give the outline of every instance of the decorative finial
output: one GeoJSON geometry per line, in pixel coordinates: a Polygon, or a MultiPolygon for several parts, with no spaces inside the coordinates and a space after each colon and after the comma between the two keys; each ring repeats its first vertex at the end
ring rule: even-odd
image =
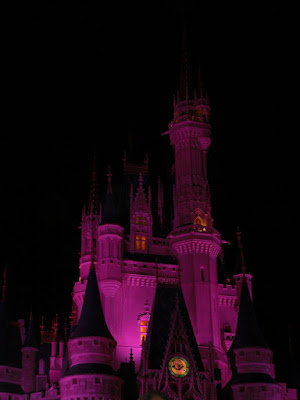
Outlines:
{"type": "Polygon", "coordinates": [[[131,347],[130,352],[130,359],[129,360],[130,364],[133,364],[134,363],[133,358],[133,350],[131,347]]]}
{"type": "Polygon", "coordinates": [[[44,320],[44,316],[42,316],[40,328],[41,344],[44,342],[44,335],[45,329],[44,320]]]}
{"type": "Polygon", "coordinates": [[[240,249],[241,268],[241,272],[242,272],[244,277],[245,277],[246,267],[244,256],[243,248],[243,244],[241,242],[241,232],[239,228],[240,227],[237,227],[237,231],[236,233],[237,237],[237,241],[238,249],[240,249]]]}
{"type": "Polygon", "coordinates": [[[93,157],[92,177],[91,178],[91,187],[89,201],[88,210],[91,214],[95,212],[98,213],[99,211],[99,195],[97,179],[97,169],[96,152],[94,152],[93,157]]]}
{"type": "Polygon", "coordinates": [[[142,173],[139,173],[139,186],[142,187],[143,185],[143,178],[142,173]]]}
{"type": "Polygon", "coordinates": [[[110,165],[108,167],[108,174],[107,172],[108,182],[107,193],[113,194],[112,193],[112,191],[111,178],[112,177],[110,165]]]}

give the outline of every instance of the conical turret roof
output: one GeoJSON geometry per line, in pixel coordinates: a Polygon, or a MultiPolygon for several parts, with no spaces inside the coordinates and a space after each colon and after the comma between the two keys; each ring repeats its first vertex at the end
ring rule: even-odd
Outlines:
{"type": "Polygon", "coordinates": [[[36,338],[35,329],[33,321],[32,314],[30,314],[30,317],[26,335],[25,340],[23,346],[24,347],[36,348],[37,349],[39,348],[38,343],[36,338]]]}
{"type": "Polygon", "coordinates": [[[247,283],[245,278],[243,278],[241,290],[239,308],[239,312],[236,333],[234,340],[230,349],[234,349],[252,347],[269,348],[261,332],[256,316],[252,301],[250,295],[247,283]]]}
{"type": "Polygon", "coordinates": [[[98,285],[94,264],[92,263],[89,274],[86,288],[85,295],[80,318],[78,324],[74,329],[71,335],[71,339],[79,337],[95,336],[100,337],[104,337],[109,338],[114,340],[106,324],[103,311],[98,285]]]}
{"type": "Polygon", "coordinates": [[[117,212],[115,202],[112,191],[111,178],[112,175],[109,167],[108,173],[107,175],[108,179],[108,183],[106,195],[103,208],[102,222],[100,223],[105,224],[113,224],[117,223],[117,212]]]}

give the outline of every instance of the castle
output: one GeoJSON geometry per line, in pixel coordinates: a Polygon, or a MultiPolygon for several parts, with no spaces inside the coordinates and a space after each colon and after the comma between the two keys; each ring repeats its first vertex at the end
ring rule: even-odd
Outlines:
{"type": "Polygon", "coordinates": [[[39,343],[34,325],[34,315],[30,315],[26,333],[24,321],[11,322],[7,320],[4,283],[2,300],[0,304],[0,400],[32,400],[49,399],[72,400],[121,400],[134,399],[150,390],[163,391],[171,400],[212,400],[223,399],[296,400],[296,391],[276,381],[271,350],[261,334],[252,303],[251,276],[246,269],[240,232],[237,232],[237,262],[235,274],[229,278],[222,254],[222,237],[214,227],[212,218],[206,156],[211,142],[210,105],[201,78],[193,79],[186,51],[182,55],[180,84],[173,102],[173,118],[164,134],[169,136],[175,157],[174,171],[172,228],[167,235],[154,236],[154,224],[163,230],[164,221],[165,193],[161,179],[157,180],[155,208],[152,203],[152,191],[148,179],[148,159],[142,164],[130,164],[124,156],[124,169],[123,218],[119,214],[112,187],[112,176],[109,169],[107,190],[104,205],[100,204],[97,181],[96,163],[94,164],[89,202],[82,212],[81,235],[81,253],[79,263],[79,280],[74,284],[72,296],[71,329],[64,337],[60,334],[57,319],[54,320],[51,332],[46,331],[42,321],[39,343]]]}

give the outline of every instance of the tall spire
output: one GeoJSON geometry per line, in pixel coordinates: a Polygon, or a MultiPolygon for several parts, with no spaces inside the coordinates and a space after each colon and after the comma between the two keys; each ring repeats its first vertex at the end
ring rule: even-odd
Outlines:
{"type": "Polygon", "coordinates": [[[23,346],[23,347],[38,348],[39,348],[38,343],[36,337],[35,329],[33,321],[33,316],[32,311],[31,309],[30,314],[29,321],[25,339],[23,346]]]}
{"type": "Polygon", "coordinates": [[[89,274],[82,309],[80,317],[78,324],[71,335],[71,338],[91,336],[106,337],[114,340],[106,324],[100,296],[94,262],[95,256],[95,250],[94,241],[95,233],[93,228],[92,230],[91,255],[91,262],[89,274]]]}
{"type": "Polygon", "coordinates": [[[237,248],[236,257],[235,274],[241,274],[239,273],[245,274],[246,272],[246,267],[244,255],[243,245],[241,241],[241,234],[242,234],[238,226],[237,228],[236,234],[237,238],[237,248]]]}
{"type": "Polygon", "coordinates": [[[108,167],[108,171],[107,176],[108,180],[107,193],[112,194],[112,188],[111,181],[112,175],[110,165],[108,167]]]}
{"type": "Polygon", "coordinates": [[[93,157],[93,165],[92,169],[91,186],[89,200],[88,206],[88,210],[89,214],[98,213],[99,213],[100,204],[99,197],[99,192],[97,174],[97,169],[96,152],[94,152],[93,157]]]}
{"type": "Polygon", "coordinates": [[[111,171],[110,166],[108,166],[108,170],[107,177],[108,178],[107,189],[104,205],[103,209],[102,224],[116,224],[117,222],[117,213],[115,203],[113,196],[112,187],[112,175],[111,171]]]}
{"type": "Polygon", "coordinates": [[[239,306],[239,312],[236,333],[234,340],[232,344],[231,349],[254,347],[269,348],[266,342],[261,333],[256,317],[255,311],[251,299],[247,283],[244,276],[242,283],[239,306]]]}
{"type": "Polygon", "coordinates": [[[180,75],[179,92],[180,100],[183,100],[188,99],[189,95],[189,91],[191,84],[190,63],[190,55],[188,49],[187,27],[184,24],[183,31],[181,49],[181,56],[180,75]]]}

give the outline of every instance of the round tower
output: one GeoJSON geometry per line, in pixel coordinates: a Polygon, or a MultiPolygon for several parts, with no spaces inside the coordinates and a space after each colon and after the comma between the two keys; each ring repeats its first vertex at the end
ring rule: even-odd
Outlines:
{"type": "Polygon", "coordinates": [[[112,336],[106,324],[102,307],[94,264],[92,263],[87,283],[82,310],[78,324],[74,329],[68,341],[66,353],[63,368],[63,372],[59,382],[61,393],[61,400],[67,400],[71,397],[82,400],[88,395],[105,400],[121,400],[121,395],[122,381],[112,367],[113,353],[116,346],[116,342],[112,336]]]}
{"type": "Polygon", "coordinates": [[[38,346],[35,334],[33,322],[32,313],[30,313],[30,318],[28,326],[27,332],[24,343],[21,350],[22,354],[22,388],[26,394],[27,393],[34,392],[36,389],[36,376],[37,358],[37,354],[39,350],[39,346],[38,346]]]}

